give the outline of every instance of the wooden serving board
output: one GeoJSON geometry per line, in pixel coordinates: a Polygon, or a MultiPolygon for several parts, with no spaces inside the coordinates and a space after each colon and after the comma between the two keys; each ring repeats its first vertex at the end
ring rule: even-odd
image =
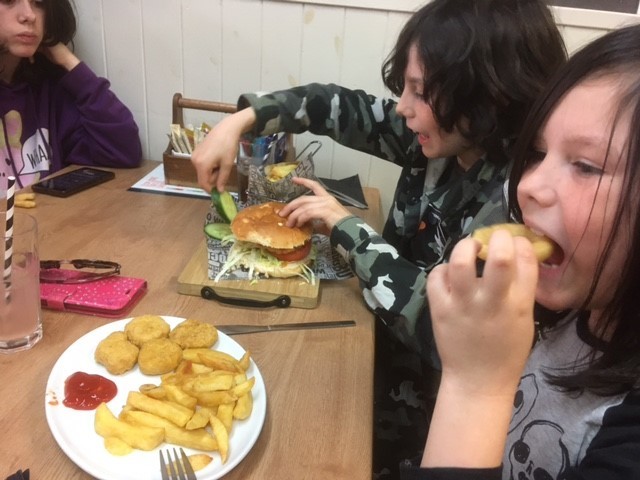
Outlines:
{"type": "Polygon", "coordinates": [[[211,287],[217,295],[228,298],[267,301],[272,301],[277,297],[283,295],[289,296],[291,300],[291,307],[304,308],[316,308],[318,301],[320,280],[316,279],[314,286],[309,284],[299,277],[283,279],[263,279],[253,282],[246,280],[221,280],[216,282],[208,278],[207,251],[206,240],[200,245],[183,270],[178,279],[178,293],[189,295],[201,296],[201,291],[204,286],[211,287]]]}

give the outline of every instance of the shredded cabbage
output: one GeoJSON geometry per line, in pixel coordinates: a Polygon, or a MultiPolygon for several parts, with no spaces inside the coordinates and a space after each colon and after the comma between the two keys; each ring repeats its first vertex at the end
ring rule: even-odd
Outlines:
{"type": "MultiPolygon", "coordinates": [[[[256,282],[260,277],[260,272],[256,271],[256,265],[260,264],[274,268],[279,266],[283,263],[264,249],[252,243],[238,241],[231,235],[221,240],[223,245],[233,242],[233,244],[229,250],[227,258],[220,271],[214,278],[215,282],[219,281],[225,274],[234,269],[244,266],[248,268],[248,276],[252,283],[256,282]]],[[[287,262],[290,263],[299,263],[303,271],[295,274],[310,284],[315,286],[315,272],[307,264],[307,262],[287,262]]],[[[308,257],[310,263],[314,263],[317,255],[317,247],[313,245],[308,257]]],[[[264,276],[269,277],[266,273],[264,276]]]]}

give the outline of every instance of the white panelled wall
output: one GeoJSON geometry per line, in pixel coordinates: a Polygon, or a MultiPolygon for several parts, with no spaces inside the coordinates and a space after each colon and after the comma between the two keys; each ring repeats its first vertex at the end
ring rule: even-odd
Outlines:
{"type": "MultiPolygon", "coordinates": [[[[96,73],[109,79],[115,92],[132,111],[139,126],[145,158],[161,161],[171,121],[171,102],[174,92],[181,92],[185,97],[234,103],[242,92],[277,90],[312,82],[335,83],[352,88],[360,88],[377,95],[388,95],[381,81],[381,64],[390,51],[400,30],[419,0],[321,0],[305,2],[298,0],[75,0],[79,22],[79,30],[75,42],[75,51],[96,73]]],[[[380,189],[384,213],[389,209],[399,170],[394,165],[348,149],[321,138],[323,146],[315,156],[317,175],[326,177],[343,178],[358,173],[363,184],[380,189]]],[[[638,16],[555,7],[555,14],[570,51],[607,30],[625,23],[638,21],[638,16]]],[[[220,116],[195,110],[185,110],[186,123],[216,122],[220,116]]],[[[307,134],[297,137],[298,150],[314,138],[307,134]]]]}

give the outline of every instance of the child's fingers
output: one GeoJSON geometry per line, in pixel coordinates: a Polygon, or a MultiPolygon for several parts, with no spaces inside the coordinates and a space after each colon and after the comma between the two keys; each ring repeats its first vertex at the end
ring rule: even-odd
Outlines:
{"type": "Polygon", "coordinates": [[[535,300],[535,293],[538,280],[539,270],[539,261],[535,253],[533,246],[530,241],[522,237],[516,237],[514,240],[515,251],[518,259],[518,266],[516,274],[517,280],[520,285],[524,286],[523,295],[528,296],[524,300],[533,304],[535,300]]]}
{"type": "Polygon", "coordinates": [[[482,276],[488,286],[495,295],[502,296],[510,287],[513,281],[516,269],[515,264],[515,253],[514,238],[507,230],[496,230],[491,236],[488,246],[488,253],[482,276]]]}
{"type": "Polygon", "coordinates": [[[448,276],[449,288],[455,293],[463,298],[467,297],[475,294],[477,286],[476,263],[477,254],[480,247],[477,241],[470,238],[465,238],[458,243],[453,250],[448,263],[448,276]]]}

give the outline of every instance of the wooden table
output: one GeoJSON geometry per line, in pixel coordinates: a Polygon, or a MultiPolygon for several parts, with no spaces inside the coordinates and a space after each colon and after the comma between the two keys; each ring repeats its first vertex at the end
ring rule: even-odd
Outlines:
{"type": "MultiPolygon", "coordinates": [[[[177,278],[202,238],[202,227],[209,202],[203,199],[126,191],[130,186],[158,164],[146,161],[142,167],[131,170],[117,170],[114,180],[66,199],[38,195],[36,208],[29,211],[39,222],[40,258],[46,259],[95,258],[117,261],[123,266],[122,275],[147,278],[149,291],[129,315],[154,314],[196,318],[213,323],[252,323],[261,324],[354,319],[358,324],[351,328],[277,332],[245,335],[235,338],[244,348],[250,350],[264,378],[267,391],[267,417],[259,439],[247,456],[225,479],[279,479],[292,478],[371,479],[371,467],[374,327],[372,315],[365,307],[355,279],[322,283],[318,307],[314,309],[248,309],[224,305],[197,297],[177,294],[177,278]]],[[[33,479],[85,479],[90,477],[73,463],[59,447],[49,430],[44,411],[45,386],[54,363],[70,344],[89,331],[111,320],[100,317],[43,310],[44,337],[33,349],[0,357],[0,479],[20,469],[29,468],[33,479]]],[[[378,190],[365,188],[369,210],[353,210],[376,228],[380,228],[381,218],[378,190]]]]}

